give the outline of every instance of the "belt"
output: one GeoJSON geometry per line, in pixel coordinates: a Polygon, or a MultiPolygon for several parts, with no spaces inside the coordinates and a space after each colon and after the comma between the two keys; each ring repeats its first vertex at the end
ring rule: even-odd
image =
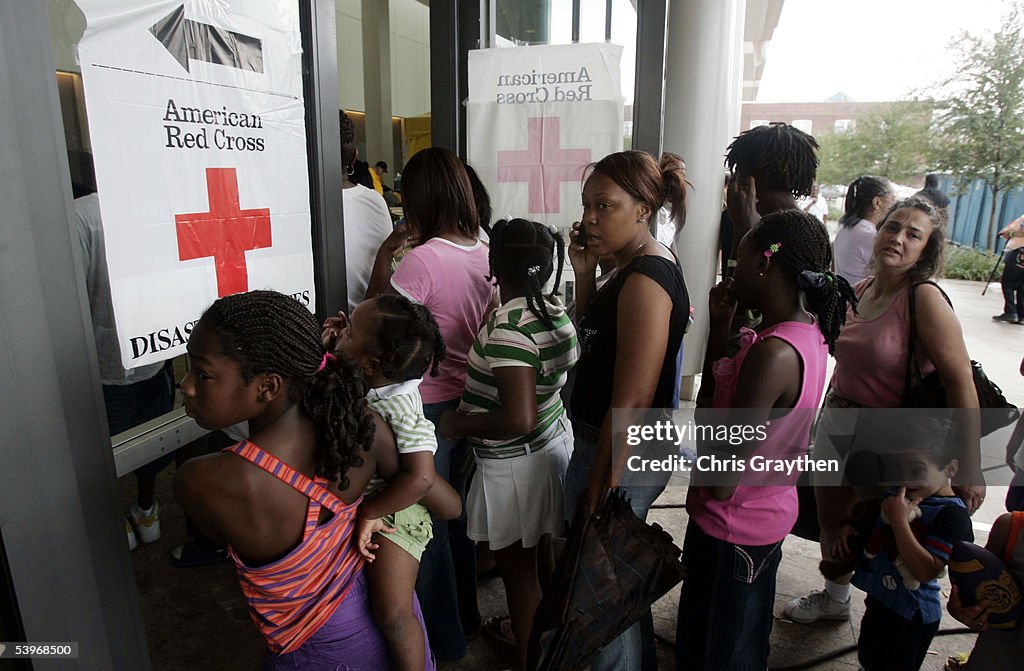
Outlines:
{"type": "Polygon", "coordinates": [[[549,441],[545,440],[519,445],[511,445],[496,447],[472,447],[474,455],[482,459],[498,460],[515,458],[538,452],[546,447],[549,441]]]}
{"type": "Polygon", "coordinates": [[[830,389],[825,398],[824,405],[828,407],[839,408],[859,408],[864,407],[859,404],[844,397],[840,396],[830,389]]]}

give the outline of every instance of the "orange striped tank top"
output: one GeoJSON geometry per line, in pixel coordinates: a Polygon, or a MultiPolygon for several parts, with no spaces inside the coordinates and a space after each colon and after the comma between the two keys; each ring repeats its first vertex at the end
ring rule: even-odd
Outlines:
{"type": "Polygon", "coordinates": [[[251,616],[273,653],[284,654],[295,651],[333,615],[365,563],[355,546],[353,534],[359,500],[348,506],[330,491],[324,478],[310,479],[248,441],[243,441],[224,450],[237,454],[307,496],[309,500],[302,542],[284,557],[261,567],[250,567],[229,547],[229,555],[235,564],[242,591],[248,602],[251,616]],[[334,514],[327,522],[317,525],[322,506],[334,514]]]}

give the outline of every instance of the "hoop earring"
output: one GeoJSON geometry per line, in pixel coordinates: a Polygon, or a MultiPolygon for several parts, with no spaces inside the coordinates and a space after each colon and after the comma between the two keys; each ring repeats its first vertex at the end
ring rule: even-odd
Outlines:
{"type": "Polygon", "coordinates": [[[346,171],[346,175],[351,176],[354,174],[354,164],[350,164],[347,168],[346,171]]]}

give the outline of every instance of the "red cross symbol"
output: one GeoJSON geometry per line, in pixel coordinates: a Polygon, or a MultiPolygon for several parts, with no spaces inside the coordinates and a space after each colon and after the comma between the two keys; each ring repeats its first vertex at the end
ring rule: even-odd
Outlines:
{"type": "Polygon", "coordinates": [[[206,168],[206,174],[210,211],[175,215],[179,256],[180,261],[209,257],[214,258],[219,297],[248,291],[248,280],[245,254],[247,250],[271,247],[270,208],[240,210],[239,195],[235,168],[206,168]]]}
{"type": "Polygon", "coordinates": [[[530,117],[528,121],[527,133],[528,141],[526,150],[503,150],[497,152],[498,182],[527,182],[529,196],[528,213],[560,213],[560,183],[567,181],[577,181],[581,179],[584,169],[591,161],[591,150],[587,148],[563,149],[560,145],[560,117],[530,117]]]}

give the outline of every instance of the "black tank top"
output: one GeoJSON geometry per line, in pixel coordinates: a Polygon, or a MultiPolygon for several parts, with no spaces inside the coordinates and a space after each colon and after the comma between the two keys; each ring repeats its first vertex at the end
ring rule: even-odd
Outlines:
{"type": "MultiPolygon", "coordinates": [[[[581,352],[576,371],[576,379],[570,406],[573,421],[600,427],[611,405],[613,380],[617,343],[617,324],[619,295],[628,277],[635,272],[655,280],[670,297],[672,304],[669,325],[669,336],[652,404],[656,408],[672,407],[675,384],[676,360],[688,321],[690,304],[684,279],[675,261],[657,256],[642,255],[635,258],[594,295],[578,330],[581,352]]],[[[637,322],[643,327],[642,316],[637,322]]]]}

